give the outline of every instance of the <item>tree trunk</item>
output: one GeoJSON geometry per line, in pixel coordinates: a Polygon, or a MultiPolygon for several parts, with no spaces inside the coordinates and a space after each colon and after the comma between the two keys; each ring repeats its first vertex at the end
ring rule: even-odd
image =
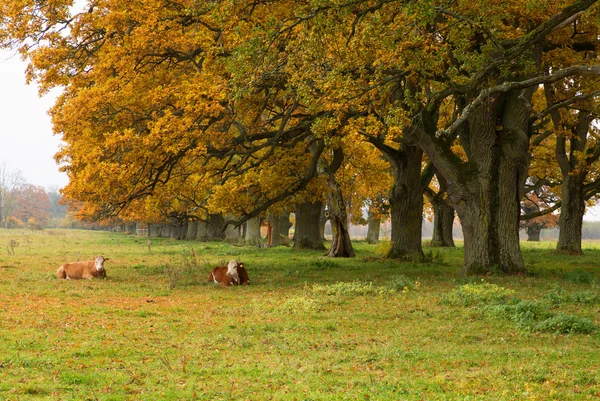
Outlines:
{"type": "Polygon", "coordinates": [[[289,231],[292,226],[292,225],[289,218],[290,217],[290,213],[285,213],[284,215],[279,217],[279,228],[281,236],[289,239],[289,231]]]}
{"type": "Polygon", "coordinates": [[[335,177],[335,172],[338,170],[342,163],[344,155],[341,148],[336,148],[331,163],[327,166],[322,167],[327,176],[328,183],[327,202],[328,210],[326,216],[330,222],[332,230],[332,243],[330,248],[325,254],[325,256],[332,257],[354,257],[355,253],[352,244],[348,228],[348,218],[346,204],[341,188],[335,177]]]}
{"type": "Polygon", "coordinates": [[[391,258],[397,258],[413,260],[422,260],[423,256],[422,246],[423,194],[423,189],[421,185],[421,168],[422,150],[413,146],[404,146],[399,152],[392,156],[388,156],[394,171],[394,185],[390,192],[391,234],[391,247],[387,256],[391,258]]]}
{"type": "Polygon", "coordinates": [[[527,90],[492,96],[473,109],[461,129],[459,136],[468,160],[463,161],[449,153],[447,144],[435,138],[436,126],[431,116],[423,113],[422,127],[429,133],[420,137],[420,143],[439,172],[448,180],[449,201],[454,206],[463,226],[464,240],[464,274],[485,274],[496,271],[501,271],[507,274],[517,274],[526,272],[520,249],[519,230],[520,200],[523,193],[529,160],[528,150],[529,140],[527,133],[528,126],[529,106],[532,90],[527,90]]]}
{"type": "Polygon", "coordinates": [[[332,230],[332,243],[330,248],[325,254],[325,256],[334,257],[353,257],[355,256],[348,229],[348,218],[346,210],[346,206],[340,186],[333,178],[333,174],[331,174],[329,185],[330,191],[327,196],[328,211],[326,216],[330,222],[332,230]]]}
{"type": "Polygon", "coordinates": [[[431,201],[433,208],[434,214],[433,229],[433,233],[431,245],[435,247],[454,247],[455,245],[453,240],[454,208],[443,199],[440,198],[435,201],[431,201]]]}
{"type": "Polygon", "coordinates": [[[576,174],[574,175],[567,175],[563,178],[561,211],[559,221],[559,237],[557,247],[557,251],[575,255],[584,254],[581,247],[582,237],[583,216],[585,212],[585,205],[584,184],[585,174],[576,174]]]}
{"type": "Polygon", "coordinates": [[[221,240],[225,238],[225,233],[223,232],[224,220],[223,216],[219,214],[212,214],[208,216],[207,221],[198,222],[196,233],[196,239],[202,241],[210,241],[221,240]]]}
{"type": "Polygon", "coordinates": [[[540,241],[540,237],[541,231],[542,229],[540,225],[534,224],[536,225],[533,225],[527,226],[527,230],[528,240],[526,241],[533,242],[538,242],[540,241]]]}
{"type": "Polygon", "coordinates": [[[261,222],[260,217],[257,216],[247,221],[246,237],[245,238],[247,244],[254,246],[260,246],[261,242],[261,236],[260,232],[261,222]]]}
{"type": "MultiPolygon", "coordinates": [[[[228,225],[224,232],[225,239],[229,241],[236,241],[240,239],[241,238],[240,234],[242,228],[238,227],[237,228],[232,225],[228,225]]],[[[232,217],[234,216],[230,216],[228,217],[232,217]]]]}
{"type": "Polygon", "coordinates": [[[167,224],[162,224],[161,227],[161,237],[165,238],[169,238],[171,237],[172,227],[171,225],[167,224]]]}
{"type": "Polygon", "coordinates": [[[270,234],[270,242],[269,246],[274,247],[280,246],[282,243],[280,218],[271,214],[268,216],[268,220],[271,227],[270,234]]]}
{"type": "Polygon", "coordinates": [[[379,240],[381,221],[379,218],[376,218],[374,213],[369,209],[368,216],[368,226],[367,231],[366,242],[370,244],[377,244],[379,240]]]}
{"type": "Polygon", "coordinates": [[[170,238],[175,239],[180,239],[181,226],[177,225],[172,225],[171,227],[170,238]]]}
{"type": "MultiPolygon", "coordinates": [[[[592,113],[579,110],[577,117],[577,124],[571,126],[571,135],[558,134],[556,141],[555,154],[563,176],[561,213],[559,220],[559,238],[556,251],[572,254],[582,254],[581,244],[582,236],[583,215],[585,211],[585,197],[584,186],[589,169],[588,165],[598,158],[597,152],[586,151],[588,139],[588,133],[594,117],[592,113]],[[569,147],[565,146],[568,139],[569,147]]],[[[555,125],[562,124],[555,114],[553,118],[555,125]]]]}
{"type": "Polygon", "coordinates": [[[197,231],[199,223],[195,221],[190,221],[187,226],[187,230],[185,238],[187,240],[195,240],[197,235],[197,231]]]}
{"type": "Polygon", "coordinates": [[[294,249],[305,249],[324,250],[325,248],[321,237],[319,224],[322,205],[322,202],[317,202],[313,203],[304,203],[296,205],[295,216],[294,249]]]}

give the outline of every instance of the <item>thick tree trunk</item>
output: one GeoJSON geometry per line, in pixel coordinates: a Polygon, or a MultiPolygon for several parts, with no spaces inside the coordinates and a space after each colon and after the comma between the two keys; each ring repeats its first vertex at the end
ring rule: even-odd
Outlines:
{"type": "Polygon", "coordinates": [[[162,225],[161,226],[161,237],[166,238],[170,238],[173,228],[170,224],[164,224],[162,225]]]}
{"type": "Polygon", "coordinates": [[[160,237],[160,226],[161,225],[148,223],[148,236],[151,237],[160,237]]]}
{"type": "Polygon", "coordinates": [[[521,274],[526,272],[520,248],[519,225],[519,218],[521,211],[520,202],[524,194],[530,161],[528,128],[530,111],[530,100],[525,100],[526,95],[530,99],[533,91],[529,90],[525,95],[519,91],[515,93],[510,92],[507,96],[501,118],[502,128],[498,134],[500,149],[498,186],[499,190],[498,231],[498,238],[500,250],[500,269],[506,274],[521,274]]]}
{"type": "Polygon", "coordinates": [[[433,232],[431,245],[437,247],[454,247],[455,245],[453,240],[454,208],[443,199],[438,199],[431,202],[434,211],[433,232]]]}
{"type": "Polygon", "coordinates": [[[224,219],[222,215],[218,214],[211,214],[205,222],[204,221],[198,222],[196,233],[196,239],[202,241],[210,241],[221,240],[225,238],[225,235],[223,231],[224,219]]]}
{"type": "Polygon", "coordinates": [[[188,222],[186,235],[185,238],[187,240],[194,240],[196,239],[197,231],[199,223],[194,221],[190,221],[192,222],[188,222]]]}
{"type": "Polygon", "coordinates": [[[422,236],[423,189],[421,183],[421,167],[422,153],[421,149],[411,146],[404,146],[402,150],[393,157],[388,157],[393,166],[395,182],[390,194],[391,230],[391,247],[387,257],[415,260],[422,260],[423,256],[421,234],[422,236]]]}
{"type": "Polygon", "coordinates": [[[379,240],[381,221],[379,218],[376,218],[374,213],[369,209],[368,215],[367,226],[368,224],[367,231],[366,242],[370,244],[377,244],[379,240]]]}
{"type": "Polygon", "coordinates": [[[561,212],[559,222],[559,237],[557,247],[557,251],[575,255],[584,254],[581,247],[582,237],[583,216],[585,212],[585,205],[584,184],[585,174],[577,174],[573,175],[568,175],[563,178],[561,212]]]}
{"type": "Polygon", "coordinates": [[[274,247],[280,246],[282,242],[281,231],[280,218],[271,214],[268,216],[268,220],[270,227],[270,241],[269,246],[274,247]]]}
{"type": "Polygon", "coordinates": [[[332,243],[330,248],[325,254],[325,256],[334,257],[354,257],[355,253],[352,245],[348,228],[348,218],[346,210],[346,206],[339,183],[334,178],[333,173],[329,173],[329,191],[327,195],[327,202],[328,210],[326,215],[331,223],[332,233],[332,243]]]}
{"type": "Polygon", "coordinates": [[[536,224],[537,225],[533,225],[527,226],[527,230],[528,240],[526,241],[533,242],[538,242],[540,241],[540,237],[541,231],[542,230],[541,226],[536,224]]]}
{"type": "Polygon", "coordinates": [[[261,242],[261,236],[260,232],[261,222],[260,217],[255,217],[248,220],[247,223],[246,235],[245,240],[248,245],[256,246],[260,246],[261,242]]]}
{"type": "Polygon", "coordinates": [[[292,228],[292,224],[290,221],[290,215],[289,213],[285,213],[284,215],[279,217],[279,228],[281,236],[285,239],[285,238],[289,239],[289,233],[291,226],[292,228]]]}
{"type": "MultiPolygon", "coordinates": [[[[238,227],[237,228],[232,225],[228,225],[225,230],[224,232],[224,236],[226,240],[231,241],[236,241],[240,239],[241,237],[241,229],[242,228],[238,227]]],[[[228,217],[232,217],[234,216],[230,216],[228,217]]]]}
{"type": "Polygon", "coordinates": [[[319,225],[320,213],[321,215],[322,202],[316,202],[314,203],[304,203],[296,205],[295,216],[294,249],[308,249],[321,250],[325,249],[320,233],[319,225]]]}
{"type": "Polygon", "coordinates": [[[128,234],[136,234],[137,232],[137,223],[128,223],[126,224],[125,225],[125,229],[128,234]]]}
{"type": "Polygon", "coordinates": [[[170,238],[175,239],[180,239],[181,227],[180,225],[172,225],[171,227],[170,238]]]}

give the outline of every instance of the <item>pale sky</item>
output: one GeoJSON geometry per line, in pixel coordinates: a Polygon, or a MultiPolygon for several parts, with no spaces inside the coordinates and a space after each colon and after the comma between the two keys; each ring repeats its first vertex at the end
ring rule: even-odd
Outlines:
{"type": "Polygon", "coordinates": [[[63,173],[59,172],[53,157],[60,147],[60,138],[53,135],[50,119],[47,112],[53,104],[56,94],[52,94],[39,98],[36,85],[25,85],[25,70],[26,64],[20,60],[19,56],[7,51],[0,51],[0,163],[4,162],[9,169],[20,171],[27,182],[47,188],[53,186],[61,188],[68,183],[68,177],[63,173]]]}

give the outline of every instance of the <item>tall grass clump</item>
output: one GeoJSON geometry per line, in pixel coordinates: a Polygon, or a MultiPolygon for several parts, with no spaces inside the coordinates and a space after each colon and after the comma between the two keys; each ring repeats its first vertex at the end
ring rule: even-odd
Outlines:
{"type": "Polygon", "coordinates": [[[188,252],[184,252],[181,254],[179,264],[172,260],[171,263],[164,263],[163,266],[165,274],[168,279],[168,286],[170,290],[180,286],[192,285],[204,282],[210,269],[210,266],[206,260],[192,248],[188,252]]]}
{"type": "Polygon", "coordinates": [[[479,283],[471,283],[460,286],[442,297],[442,303],[455,306],[471,306],[487,304],[506,304],[513,296],[514,298],[515,291],[493,284],[482,281],[479,283]]]}
{"type": "Polygon", "coordinates": [[[557,314],[550,311],[548,306],[568,302],[575,303],[584,302],[589,303],[598,298],[595,293],[589,292],[570,294],[562,289],[557,289],[547,294],[539,301],[523,300],[515,296],[515,291],[482,281],[481,283],[462,285],[443,296],[441,302],[448,305],[468,307],[480,312],[484,316],[494,319],[503,319],[511,321],[516,328],[523,330],[537,332],[565,334],[587,334],[595,332],[597,328],[591,320],[563,313],[557,314]]]}
{"type": "Polygon", "coordinates": [[[552,305],[569,304],[596,304],[600,303],[600,295],[593,291],[583,291],[571,293],[562,288],[557,286],[551,291],[547,293],[542,298],[547,302],[552,305]]]}
{"type": "Polygon", "coordinates": [[[359,296],[374,295],[381,296],[407,292],[419,288],[420,284],[418,281],[414,281],[403,275],[399,275],[390,278],[385,285],[376,285],[372,282],[358,280],[350,282],[339,282],[334,284],[326,285],[314,284],[311,291],[316,294],[323,294],[333,296],[359,296]]]}
{"type": "Polygon", "coordinates": [[[535,325],[534,330],[535,331],[559,334],[590,334],[596,332],[597,328],[592,321],[588,319],[562,313],[559,313],[544,320],[535,325]]]}

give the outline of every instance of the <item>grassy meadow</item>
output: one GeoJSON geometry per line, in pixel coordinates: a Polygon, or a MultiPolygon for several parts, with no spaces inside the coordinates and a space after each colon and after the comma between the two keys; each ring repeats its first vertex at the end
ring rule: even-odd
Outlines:
{"type": "Polygon", "coordinates": [[[329,260],[317,252],[242,247],[225,244],[152,239],[149,250],[146,239],[115,233],[69,230],[21,231],[0,229],[0,400],[574,400],[599,399],[600,391],[600,245],[587,243],[584,256],[570,257],[553,253],[554,243],[523,244],[525,262],[533,275],[520,277],[460,277],[462,249],[426,249],[432,262],[419,264],[381,259],[382,247],[356,242],[357,258],[329,260]],[[100,253],[106,257],[107,280],[57,280],[55,271],[63,262],[90,259],[100,253]],[[205,282],[210,268],[234,258],[246,264],[252,286],[225,289],[205,282]]]}

